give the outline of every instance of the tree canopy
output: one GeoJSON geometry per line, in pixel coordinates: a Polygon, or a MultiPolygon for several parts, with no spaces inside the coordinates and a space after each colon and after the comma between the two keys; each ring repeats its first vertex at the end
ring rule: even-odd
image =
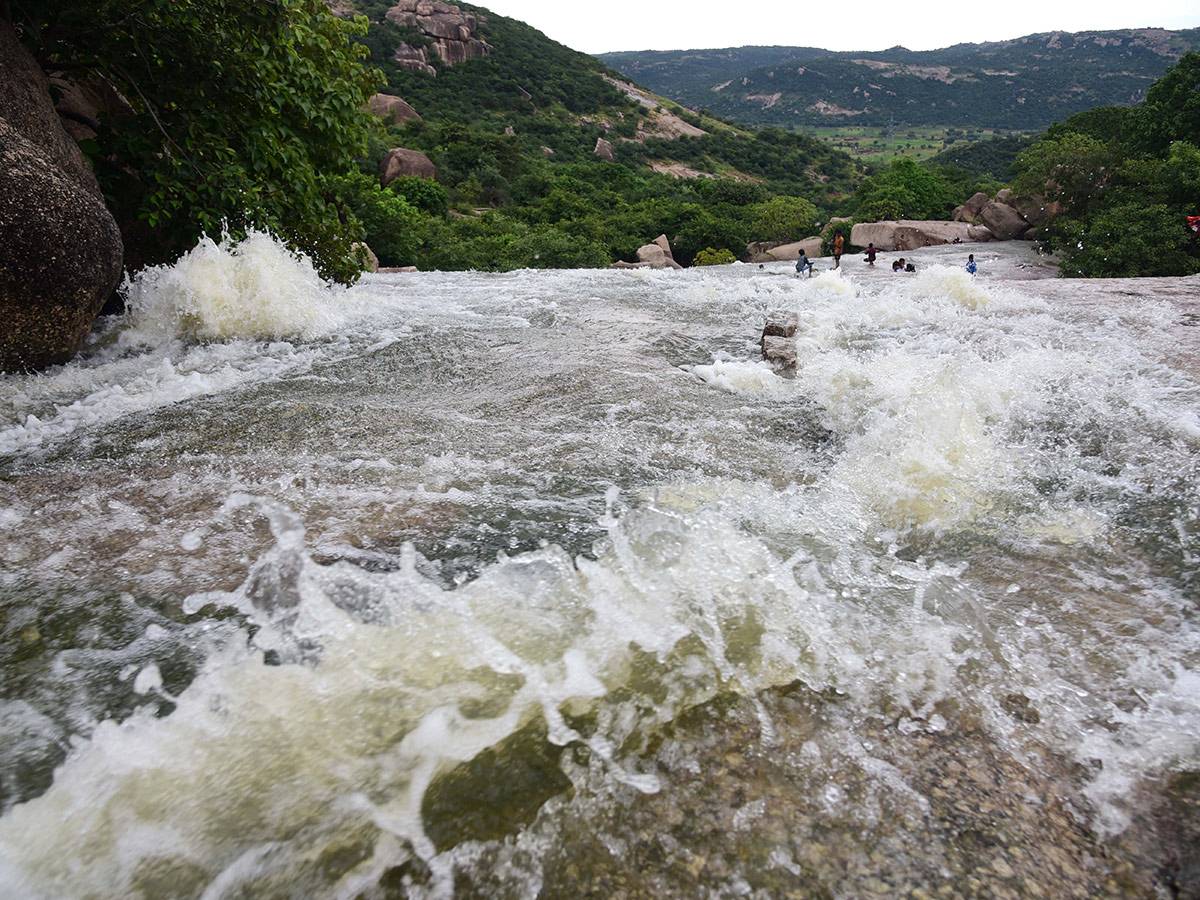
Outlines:
{"type": "Polygon", "coordinates": [[[1186,216],[1200,214],[1200,53],[1188,53],[1149,89],[1145,103],[1134,109],[1091,110],[1054,125],[1042,140],[1018,156],[1014,186],[1018,191],[1056,201],[1062,208],[1040,231],[1042,241],[1060,254],[1060,270],[1063,275],[1093,277],[1185,275],[1200,271],[1200,242],[1187,226],[1186,216]]]}
{"type": "Polygon", "coordinates": [[[191,247],[202,234],[216,235],[224,229],[267,228],[312,256],[324,274],[348,281],[359,271],[350,249],[360,231],[325,180],[352,170],[355,158],[365,154],[372,118],[363,108],[380,81],[363,63],[367,51],[352,41],[365,30],[365,19],[337,19],[322,0],[23,0],[11,8],[24,42],[48,71],[59,71],[111,98],[95,124],[96,137],[83,144],[126,239],[127,261],[135,265],[165,261],[191,247]]]}

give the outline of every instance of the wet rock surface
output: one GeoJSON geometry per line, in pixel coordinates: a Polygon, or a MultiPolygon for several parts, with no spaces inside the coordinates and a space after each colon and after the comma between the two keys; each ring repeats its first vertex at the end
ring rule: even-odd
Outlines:
{"type": "MultiPolygon", "coordinates": [[[[663,789],[651,795],[625,789],[603,804],[564,804],[565,814],[541,823],[535,843],[550,841],[542,862],[540,898],[636,898],[736,896],[783,898],[886,897],[923,898],[1144,898],[1197,896],[1197,835],[1200,777],[1173,784],[1123,836],[1106,843],[1090,830],[1071,801],[1075,773],[1067,766],[1035,754],[1026,765],[968,724],[919,728],[910,719],[843,722],[841,703],[798,685],[768,693],[761,699],[774,733],[765,735],[753,700],[726,695],[686,713],[664,731],[642,768],[659,776],[663,789]]],[[[481,879],[467,866],[456,877],[458,897],[516,896],[489,875],[481,879]]]]}

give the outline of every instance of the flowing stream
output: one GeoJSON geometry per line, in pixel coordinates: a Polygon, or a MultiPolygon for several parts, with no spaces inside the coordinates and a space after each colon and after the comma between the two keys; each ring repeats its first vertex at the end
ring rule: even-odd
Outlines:
{"type": "Polygon", "coordinates": [[[131,312],[102,326],[78,361],[42,374],[0,376],[0,889],[9,898],[582,898],[1141,897],[1200,896],[1200,279],[1054,281],[1028,245],[973,245],[981,272],[967,276],[963,247],[926,248],[911,275],[846,257],[842,270],[800,280],[784,263],[685,270],[370,275],[349,291],[329,287],[266,235],[235,246],[210,244],[130,285],[131,312]],[[776,308],[799,313],[797,371],[781,374],[759,358],[763,317],[776,308]]]}

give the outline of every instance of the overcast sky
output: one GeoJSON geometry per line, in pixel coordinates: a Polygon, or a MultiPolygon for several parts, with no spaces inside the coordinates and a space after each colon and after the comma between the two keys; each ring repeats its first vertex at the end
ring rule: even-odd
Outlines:
{"type": "Polygon", "coordinates": [[[555,40],[577,50],[593,54],[621,50],[722,48],[749,45],[805,46],[836,50],[881,50],[898,44],[914,50],[936,49],[958,43],[1000,40],[1047,31],[1102,30],[1153,26],[1176,29],[1200,26],[1199,0],[1160,0],[1146,5],[1121,0],[1011,0],[995,4],[973,3],[824,2],[802,3],[791,0],[752,0],[748,3],[670,0],[473,0],[498,14],[525,21],[555,40]]]}

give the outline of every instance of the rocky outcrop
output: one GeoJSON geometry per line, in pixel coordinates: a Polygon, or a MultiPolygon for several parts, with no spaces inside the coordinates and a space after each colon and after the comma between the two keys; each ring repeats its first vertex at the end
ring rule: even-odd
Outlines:
{"type": "MultiPolygon", "coordinates": [[[[431,40],[434,53],[447,65],[454,65],[472,58],[489,55],[493,48],[474,33],[482,21],[476,15],[462,12],[459,7],[436,0],[400,0],[386,12],[386,18],[398,25],[416,28],[431,40]]],[[[397,63],[411,71],[437,74],[427,59],[425,48],[402,44],[397,49],[395,57],[397,63]]]]}
{"type": "Polygon", "coordinates": [[[53,107],[47,78],[17,40],[10,24],[0,19],[0,371],[33,370],[69,360],[81,348],[98,314],[120,279],[124,247],[116,224],[106,207],[98,184],[85,158],[63,128],[53,107]]]}
{"type": "Polygon", "coordinates": [[[379,169],[381,182],[385,186],[401,176],[414,176],[432,179],[436,177],[436,167],[423,152],[402,148],[392,148],[380,162],[379,169]]]}
{"type": "Polygon", "coordinates": [[[381,118],[389,125],[401,125],[407,121],[422,121],[422,117],[417,113],[413,107],[401,98],[396,96],[384,94],[375,94],[369,100],[368,107],[372,113],[381,118]]]}
{"type": "Polygon", "coordinates": [[[954,221],[971,221],[977,219],[981,210],[992,199],[984,192],[976,192],[966,203],[961,206],[956,208],[952,217],[954,221]]]}
{"type": "Polygon", "coordinates": [[[926,246],[985,239],[980,232],[972,232],[972,226],[964,222],[950,222],[931,220],[901,220],[857,224],[852,227],[850,243],[864,248],[872,242],[879,251],[907,251],[926,246]]]}
{"type": "Polygon", "coordinates": [[[637,263],[641,263],[651,268],[664,268],[679,269],[683,267],[675,261],[668,240],[665,235],[661,235],[653,242],[643,246],[636,252],[637,263]]]}
{"type": "Polygon", "coordinates": [[[1061,204],[1055,201],[1046,202],[1044,198],[1017,197],[1011,199],[1007,205],[1011,206],[1032,226],[1036,227],[1060,211],[1061,204]]]}
{"type": "Polygon", "coordinates": [[[1014,208],[999,200],[993,200],[984,206],[979,215],[980,220],[998,240],[1011,240],[1020,238],[1030,230],[1030,225],[1014,208]]]}
{"type": "Polygon", "coordinates": [[[394,52],[393,59],[400,67],[414,73],[435,77],[438,71],[429,63],[425,48],[421,46],[413,46],[406,43],[400,43],[394,52]]]}
{"type": "Polygon", "coordinates": [[[612,263],[611,268],[625,269],[638,268],[671,269],[683,269],[681,265],[675,261],[668,240],[665,235],[661,235],[654,241],[641,247],[636,252],[636,262],[628,262],[620,261],[612,263]]]}
{"type": "Polygon", "coordinates": [[[777,244],[766,242],[757,242],[746,245],[749,258],[753,262],[796,261],[802,249],[809,258],[816,258],[821,256],[822,237],[809,237],[801,241],[783,244],[777,244]]]}
{"type": "Polygon", "coordinates": [[[598,138],[594,150],[594,155],[603,160],[610,162],[614,162],[613,146],[611,142],[603,138],[598,138]]]}

